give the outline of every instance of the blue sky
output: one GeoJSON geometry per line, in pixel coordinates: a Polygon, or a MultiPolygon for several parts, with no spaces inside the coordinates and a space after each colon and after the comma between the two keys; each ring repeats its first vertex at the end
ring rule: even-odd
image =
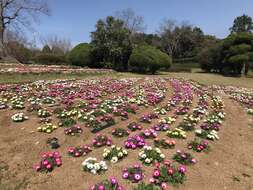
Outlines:
{"type": "MultiPolygon", "coordinates": [[[[243,14],[244,13],[252,17],[253,17],[253,0],[49,0],[49,3],[52,13],[50,17],[42,16],[38,25],[35,25],[36,32],[36,37],[40,36],[57,35],[70,39],[73,45],[83,42],[90,42],[90,32],[94,31],[96,22],[99,18],[104,18],[109,15],[115,15],[115,12],[127,8],[131,8],[139,15],[143,16],[147,27],[146,32],[149,33],[156,32],[159,28],[159,26],[164,19],[168,18],[179,21],[188,21],[190,24],[198,26],[207,34],[215,35],[220,38],[225,37],[229,32],[228,30],[231,26],[235,17],[243,14]]],[[[34,38],[30,34],[31,39],[34,38]]]]}

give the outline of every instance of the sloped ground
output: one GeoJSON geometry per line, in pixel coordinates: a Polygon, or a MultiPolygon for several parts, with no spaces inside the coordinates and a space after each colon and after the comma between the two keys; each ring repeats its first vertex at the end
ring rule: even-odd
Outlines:
{"type": "MultiPolygon", "coordinates": [[[[121,171],[123,168],[133,164],[138,160],[138,151],[129,151],[128,157],[122,161],[110,167],[103,177],[95,176],[81,171],[81,164],[85,157],[70,159],[66,152],[68,145],[77,145],[90,143],[94,135],[87,130],[79,137],[68,138],[61,130],[57,130],[51,135],[42,135],[36,132],[37,120],[32,117],[26,122],[19,124],[14,123],[10,120],[10,116],[16,111],[3,111],[0,111],[0,177],[0,189],[3,190],[36,190],[45,189],[49,190],[64,189],[86,190],[90,185],[100,181],[110,176],[117,176],[121,183],[129,189],[133,189],[131,184],[121,180],[121,171]],[[60,149],[63,159],[63,166],[55,169],[52,173],[44,174],[37,173],[32,169],[33,164],[38,162],[40,153],[48,149],[45,143],[46,139],[51,136],[58,136],[62,145],[60,149]]],[[[187,178],[185,184],[178,187],[169,187],[169,189],[188,190],[253,190],[253,122],[249,115],[247,115],[242,107],[228,98],[227,96],[223,95],[223,100],[225,104],[226,119],[219,133],[220,140],[212,144],[212,150],[208,153],[194,153],[198,161],[196,165],[188,167],[187,178]]],[[[131,116],[129,120],[121,122],[113,127],[103,130],[103,133],[109,134],[113,128],[119,127],[124,127],[132,121],[136,121],[143,113],[147,113],[154,108],[141,109],[136,115],[131,116]]],[[[168,150],[161,149],[169,159],[174,154],[177,149],[185,149],[185,140],[177,140],[176,149],[168,150]]],[[[102,159],[101,153],[104,148],[100,148],[88,155],[102,159]]],[[[152,167],[145,167],[147,181],[150,176],[152,171],[152,167]]],[[[126,138],[118,139],[113,138],[114,144],[121,145],[126,138]]],[[[182,120],[183,116],[179,116],[178,122],[172,125],[174,127],[182,120]]],[[[169,91],[166,97],[170,97],[172,91],[169,91]]],[[[143,124],[147,128],[151,124],[143,124]]],[[[196,103],[196,99],[192,106],[193,108],[196,103]]],[[[161,104],[166,103],[166,98],[161,104]]],[[[153,123],[157,122],[154,119],[153,123]]]]}

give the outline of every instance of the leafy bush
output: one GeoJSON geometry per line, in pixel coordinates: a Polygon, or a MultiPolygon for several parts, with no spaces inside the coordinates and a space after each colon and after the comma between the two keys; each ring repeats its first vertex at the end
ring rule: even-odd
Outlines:
{"type": "Polygon", "coordinates": [[[129,64],[133,71],[143,73],[150,72],[153,74],[159,69],[163,67],[169,68],[170,67],[172,63],[172,59],[166,54],[162,52],[154,47],[147,45],[140,45],[134,49],[131,55],[129,60],[129,64]]]}
{"type": "Polygon", "coordinates": [[[81,43],[72,49],[68,55],[68,62],[73,65],[78,66],[83,66],[81,67],[87,66],[91,66],[91,48],[89,44],[85,43],[81,43]]]}
{"type": "Polygon", "coordinates": [[[36,63],[40,64],[51,65],[58,64],[62,64],[66,62],[65,56],[60,55],[48,54],[42,54],[35,56],[33,59],[36,63]]]}
{"type": "Polygon", "coordinates": [[[203,49],[199,54],[198,57],[198,61],[202,70],[209,72],[212,71],[216,72],[220,72],[221,66],[221,45],[219,44],[212,46],[208,48],[203,49]]]}

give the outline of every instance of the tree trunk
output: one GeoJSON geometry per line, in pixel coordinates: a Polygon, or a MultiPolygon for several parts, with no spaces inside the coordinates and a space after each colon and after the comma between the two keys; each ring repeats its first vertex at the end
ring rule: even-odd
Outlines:
{"type": "Polygon", "coordinates": [[[0,58],[3,58],[5,55],[4,40],[4,30],[2,26],[0,26],[0,58]]]}

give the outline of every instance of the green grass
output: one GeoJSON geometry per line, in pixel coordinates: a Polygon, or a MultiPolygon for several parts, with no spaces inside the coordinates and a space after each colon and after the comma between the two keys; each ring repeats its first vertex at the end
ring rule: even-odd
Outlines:
{"type": "Polygon", "coordinates": [[[0,74],[0,83],[19,83],[30,82],[40,80],[46,80],[65,79],[80,79],[98,77],[117,77],[121,74],[116,72],[114,73],[97,73],[89,74],[85,73],[81,74],[70,74],[52,73],[34,74],[0,74]]]}
{"type": "Polygon", "coordinates": [[[116,72],[114,73],[103,73],[89,74],[85,73],[81,74],[65,74],[55,73],[33,74],[0,74],[0,83],[19,83],[30,82],[40,80],[44,80],[67,79],[83,79],[90,78],[111,77],[115,78],[132,77],[148,77],[146,76],[156,77],[158,76],[163,77],[182,78],[194,80],[200,83],[208,85],[231,85],[236,86],[253,88],[253,74],[249,77],[225,77],[221,75],[208,73],[199,73],[167,72],[160,72],[159,74],[155,75],[146,75],[130,73],[129,72],[123,73],[116,72]]]}

